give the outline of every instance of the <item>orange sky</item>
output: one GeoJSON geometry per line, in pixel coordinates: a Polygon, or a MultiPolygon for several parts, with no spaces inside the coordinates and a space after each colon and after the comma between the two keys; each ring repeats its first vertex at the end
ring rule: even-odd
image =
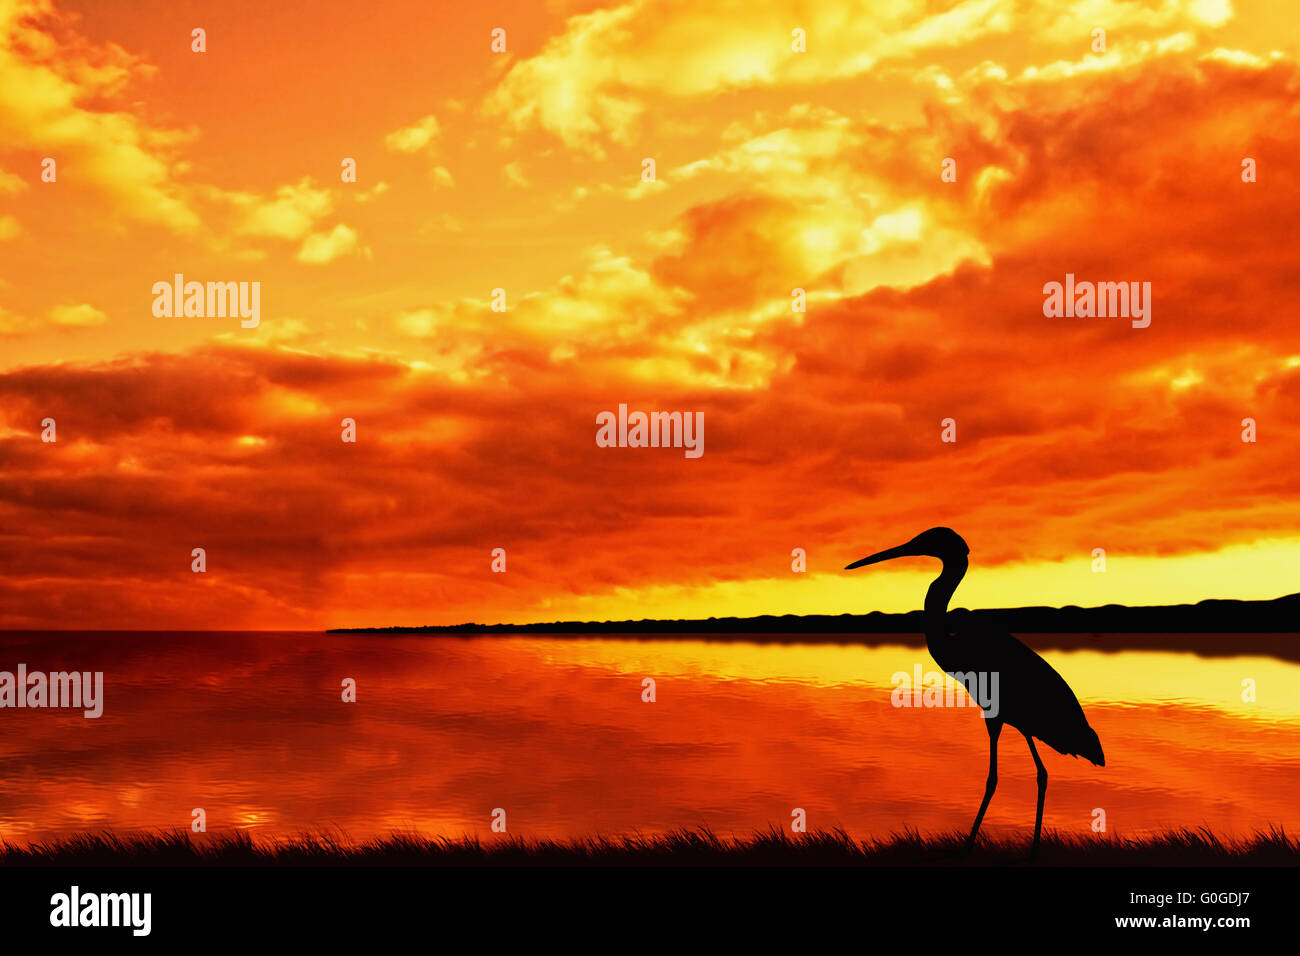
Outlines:
{"type": "Polygon", "coordinates": [[[0,1],[0,627],[293,627],[908,609],[919,606],[932,561],[844,574],[843,564],[944,523],[972,544],[972,571],[956,605],[1151,603],[1296,592],[1300,349],[1294,245],[1300,76],[1290,10],[1270,2],[888,3],[590,2],[435,4],[64,3],[0,1]],[[595,414],[619,406],[704,413],[705,454],[595,446],[595,414]],[[1134,330],[1125,318],[1044,318],[1042,286],[1069,273],[1091,280],[1152,282],[1152,326],[1134,330]],[[261,325],[245,330],[236,318],[154,317],[152,285],[179,272],[192,279],[261,282],[261,325]],[[193,547],[207,549],[208,573],[189,571],[193,547]],[[340,442],[342,418],[357,420],[358,443],[340,442]],[[794,547],[808,550],[808,573],[790,571],[794,547]],[[1242,158],[1258,161],[1258,183],[1241,182],[1242,158]],[[1240,441],[1244,417],[1258,421],[1258,443],[1240,441]],[[957,443],[940,442],[940,421],[956,419],[957,443]],[[190,51],[193,27],[207,30],[207,53],[190,51]],[[508,53],[491,52],[492,28],[505,28],[508,53]],[[794,287],[808,290],[807,313],[790,310],[794,287]],[[343,158],[357,160],[358,182],[340,181],[343,158]],[[507,573],[490,572],[495,547],[507,549],[507,573]],[[957,159],[957,182],[940,181],[943,158],[957,159]],[[490,311],[492,289],[506,289],[507,312],[490,311]],[[57,160],[57,182],[41,182],[43,158],[57,160]],[[45,417],[56,419],[58,442],[40,441],[45,417]],[[793,29],[807,32],[807,53],[791,52],[793,29]],[[656,160],[657,182],[641,182],[643,159],[656,160]],[[1095,27],[1107,30],[1106,53],[1090,49],[1095,27]],[[1107,549],[1106,573],[1091,570],[1095,547],[1107,549]]]}

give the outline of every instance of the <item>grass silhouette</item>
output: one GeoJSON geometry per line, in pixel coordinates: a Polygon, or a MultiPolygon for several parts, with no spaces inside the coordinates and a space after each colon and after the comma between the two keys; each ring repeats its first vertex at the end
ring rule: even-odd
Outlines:
{"type": "MultiPolygon", "coordinates": [[[[124,835],[88,833],[51,841],[22,844],[0,842],[0,866],[533,866],[648,865],[693,866],[976,866],[1027,864],[1028,839],[982,837],[970,854],[963,854],[964,833],[925,835],[909,830],[881,839],[856,840],[840,829],[793,835],[774,828],[741,838],[721,837],[704,827],[656,835],[594,837],[560,841],[501,835],[486,839],[395,833],[379,839],[355,842],[338,833],[320,832],[273,840],[256,840],[245,831],[212,835],[175,831],[124,835]]],[[[1276,827],[1238,840],[1223,840],[1206,829],[1183,828],[1143,837],[1065,835],[1044,831],[1035,866],[1292,866],[1300,864],[1300,841],[1276,827]]]]}

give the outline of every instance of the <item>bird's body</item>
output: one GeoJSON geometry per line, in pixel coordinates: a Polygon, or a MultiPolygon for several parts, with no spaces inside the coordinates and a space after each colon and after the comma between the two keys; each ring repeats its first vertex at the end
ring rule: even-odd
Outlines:
{"type": "Polygon", "coordinates": [[[1045,660],[1010,634],[998,632],[954,635],[947,628],[947,605],[967,570],[969,549],[961,537],[948,528],[931,528],[904,545],[883,551],[848,565],[849,569],[898,557],[925,555],[939,558],[943,563],[940,575],[932,582],[926,595],[924,616],[927,648],[940,668],[960,683],[974,675],[996,675],[997,679],[980,685],[997,687],[996,700],[980,700],[990,741],[990,766],[984,797],[967,844],[972,846],[996,786],[997,744],[1003,725],[1010,725],[1024,735],[1037,768],[1038,802],[1032,853],[1036,851],[1040,836],[1047,775],[1033,741],[1037,738],[1064,755],[1081,756],[1102,767],[1105,761],[1101,744],[1068,684],[1045,660]]]}
{"type": "Polygon", "coordinates": [[[999,694],[997,719],[1026,735],[1042,741],[1061,754],[1085,758],[1102,767],[1105,762],[1100,740],[1088,723],[1081,707],[1065,680],[1042,658],[1012,635],[997,632],[984,634],[959,634],[927,639],[927,648],[942,670],[950,675],[983,672],[999,674],[999,694]]]}

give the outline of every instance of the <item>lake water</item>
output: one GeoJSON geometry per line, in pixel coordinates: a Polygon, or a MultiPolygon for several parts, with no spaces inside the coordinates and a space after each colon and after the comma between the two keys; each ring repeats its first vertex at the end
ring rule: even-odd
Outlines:
{"type": "MultiPolygon", "coordinates": [[[[789,824],[794,807],[806,811],[809,829],[842,827],[855,837],[883,836],[906,827],[927,831],[966,830],[983,794],[988,739],[977,709],[896,708],[890,702],[894,673],[936,669],[923,648],[901,642],[860,645],[534,637],[384,637],[303,633],[12,633],[0,634],[0,671],[104,671],[104,716],[86,720],[79,711],[0,708],[0,839],[18,842],[85,831],[189,828],[193,808],[204,808],[209,833],[245,828],[265,837],[329,828],[359,839],[399,830],[489,836],[493,809],[503,808],[510,834],[556,837],[660,831],[705,825],[724,835],[789,824]],[[356,680],[356,703],[342,701],[343,679],[356,680]],[[655,680],[656,701],[643,702],[643,679],[655,680]]],[[[1028,639],[1073,686],[1105,748],[1105,768],[1040,747],[1050,775],[1044,826],[1086,834],[1099,808],[1110,832],[1128,836],[1175,826],[1207,827],[1226,837],[1276,825],[1300,832],[1300,664],[1274,655],[1202,656],[1184,651],[1053,650],[1028,639]],[[1246,680],[1255,682],[1256,701],[1241,700],[1246,680]]],[[[1034,767],[1021,736],[1008,728],[1000,746],[999,787],[984,826],[992,833],[1030,833],[1034,814],[1034,767]]]]}

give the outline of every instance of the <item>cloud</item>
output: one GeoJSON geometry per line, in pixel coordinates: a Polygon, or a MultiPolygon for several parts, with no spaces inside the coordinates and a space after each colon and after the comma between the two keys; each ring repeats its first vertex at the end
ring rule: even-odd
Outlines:
{"type": "Polygon", "coordinates": [[[69,329],[89,328],[101,325],[108,321],[108,314],[86,303],[81,304],[57,305],[49,310],[46,322],[11,312],[0,306],[0,336],[10,337],[32,335],[50,327],[69,329]]]}
{"type": "Polygon", "coordinates": [[[502,173],[505,178],[510,184],[521,187],[528,187],[530,182],[523,170],[522,164],[518,161],[513,161],[502,167],[502,173]]]}
{"type": "Polygon", "coordinates": [[[310,235],[305,239],[296,257],[299,262],[311,264],[325,264],[347,255],[357,253],[368,254],[368,250],[359,246],[357,231],[341,223],[328,233],[318,233],[310,235]]]}
{"type": "Polygon", "coordinates": [[[0,170],[0,195],[6,195],[10,196],[15,195],[27,189],[28,185],[25,180],[15,174],[0,170]]]}
{"type": "Polygon", "coordinates": [[[946,12],[935,13],[918,0],[849,11],[812,2],[747,8],[730,0],[633,0],[618,7],[572,16],[561,34],[549,40],[540,52],[513,65],[484,104],[488,114],[503,117],[513,129],[541,128],[560,138],[567,146],[598,151],[601,138],[628,144],[653,95],[685,100],[743,88],[812,83],[867,73],[881,58],[905,58],[922,50],[968,43],[982,35],[1007,33],[1011,27],[1010,4],[1000,0],[965,0],[946,12]],[[805,30],[810,54],[792,51],[793,28],[805,30]]]}
{"type": "Polygon", "coordinates": [[[441,129],[435,114],[428,114],[410,126],[404,127],[386,135],[384,139],[385,146],[391,151],[410,154],[419,152],[425,149],[436,139],[441,129]]]}
{"type": "Polygon", "coordinates": [[[240,234],[258,237],[297,241],[308,235],[318,221],[333,212],[334,202],[332,194],[328,189],[316,186],[308,176],[298,182],[278,187],[271,198],[265,198],[249,193],[230,194],[229,201],[240,213],[235,230],[240,234]]]}
{"type": "Polygon", "coordinates": [[[108,321],[108,315],[88,304],[83,303],[74,305],[62,305],[52,308],[49,315],[49,319],[52,324],[63,327],[76,328],[84,328],[100,325],[108,321]]]}
{"type": "Polygon", "coordinates": [[[28,318],[14,314],[0,305],[0,336],[15,336],[23,334],[31,330],[33,324],[28,318]]]}
{"type": "MultiPolygon", "coordinates": [[[[70,20],[46,0],[18,0],[0,5],[0,139],[6,147],[56,159],[62,172],[58,188],[83,190],[89,187],[110,201],[119,214],[165,227],[180,234],[194,234],[200,226],[200,217],[171,173],[176,147],[191,136],[187,131],[154,125],[131,112],[127,90],[151,78],[152,67],[113,44],[94,45],[73,31],[70,20]]],[[[0,189],[13,190],[11,178],[0,179],[0,189]]]]}
{"type": "Polygon", "coordinates": [[[617,6],[574,15],[536,54],[513,63],[484,103],[485,113],[504,120],[512,131],[542,129],[572,148],[601,156],[610,143],[630,146],[649,114],[676,114],[689,124],[691,111],[710,97],[757,89],[795,89],[859,78],[896,67],[916,72],[920,60],[997,41],[1015,31],[1036,37],[1035,54],[1076,49],[1088,68],[1110,68],[1110,62],[1087,53],[1091,30],[1100,24],[1113,32],[1112,42],[1123,52],[1141,39],[1143,55],[1155,51],[1154,39],[1181,31],[1189,35],[1223,26],[1233,15],[1228,0],[1206,0],[1191,5],[1172,0],[1150,7],[1119,0],[1091,0],[1062,9],[1060,4],[1003,0],[961,0],[942,9],[921,0],[849,8],[799,0],[756,7],[731,0],[630,0],[617,6]],[[804,30],[807,52],[792,51],[792,30],[804,30]]]}
{"type": "Polygon", "coordinates": [[[353,194],[353,198],[360,203],[367,203],[387,192],[390,188],[387,182],[381,180],[368,190],[358,190],[353,194]]]}
{"type": "MultiPolygon", "coordinates": [[[[163,124],[148,117],[141,99],[158,72],[156,67],[113,43],[94,43],[78,31],[77,16],[58,11],[51,0],[16,0],[0,4],[0,137],[5,149],[55,161],[58,179],[41,188],[69,192],[79,207],[94,215],[96,201],[107,203],[114,217],[161,227],[223,253],[239,245],[238,256],[254,259],[264,254],[237,241],[245,237],[301,242],[334,207],[334,195],[307,177],[267,193],[185,181],[193,165],[181,152],[198,138],[198,129],[163,124]]],[[[29,188],[26,178],[0,170],[0,195],[15,195],[29,188]]],[[[0,240],[14,237],[15,224],[10,216],[0,220],[0,240]]]]}

